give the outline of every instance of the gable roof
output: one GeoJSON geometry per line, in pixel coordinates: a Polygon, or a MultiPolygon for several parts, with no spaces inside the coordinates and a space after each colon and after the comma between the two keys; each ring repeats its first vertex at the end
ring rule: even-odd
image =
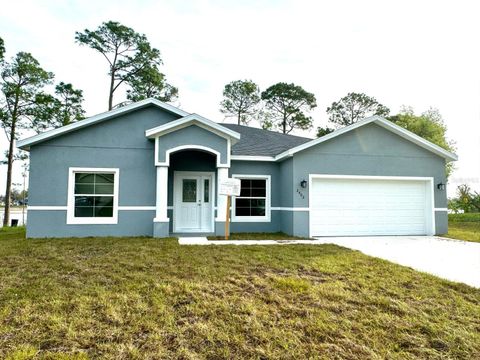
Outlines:
{"type": "Polygon", "coordinates": [[[99,114],[71,124],[55,129],[47,131],[37,135],[20,140],[17,143],[17,147],[25,150],[29,150],[30,146],[50,139],[103,121],[150,105],[156,106],[174,114],[184,117],[191,114],[169,104],[160,101],[152,98],[147,99],[130,104],[123,107],[99,114]]]}
{"type": "Polygon", "coordinates": [[[353,124],[337,130],[329,134],[287,150],[275,157],[275,160],[280,160],[293,155],[296,153],[337,137],[341,135],[371,123],[374,123],[425,149],[428,150],[449,161],[454,161],[458,159],[457,155],[444,149],[437,145],[391,122],[380,116],[372,116],[359,121],[353,124]]]}
{"type": "Polygon", "coordinates": [[[285,134],[257,128],[234,124],[222,123],[221,126],[232,130],[241,134],[241,140],[236,144],[232,146],[232,155],[255,156],[268,156],[273,157],[287,150],[308,142],[313,140],[309,138],[285,134]]]}
{"type": "Polygon", "coordinates": [[[241,135],[239,133],[201,116],[197,114],[192,114],[156,127],[145,131],[145,135],[149,138],[153,138],[188,126],[195,125],[199,126],[213,132],[218,135],[224,137],[230,138],[236,142],[239,140],[241,135]]]}

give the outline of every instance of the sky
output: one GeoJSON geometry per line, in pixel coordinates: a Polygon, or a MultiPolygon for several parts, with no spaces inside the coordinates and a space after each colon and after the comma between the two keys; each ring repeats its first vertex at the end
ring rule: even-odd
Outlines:
{"type": "MultiPolygon", "coordinates": [[[[56,81],[70,82],[84,91],[86,114],[90,116],[107,110],[108,96],[107,62],[92,49],[74,44],[75,31],[97,28],[104,21],[114,20],[145,34],[153,46],[160,49],[164,63],[162,69],[170,83],[179,88],[179,99],[173,104],[189,112],[194,112],[218,122],[233,122],[220,114],[219,107],[224,85],[232,80],[251,79],[263,90],[276,82],[293,82],[316,95],[318,107],[312,113],[315,126],[327,124],[326,107],[350,92],[362,92],[374,97],[396,114],[402,106],[411,106],[418,114],[432,107],[438,108],[448,128],[447,137],[455,141],[459,158],[448,185],[448,195],[453,197],[457,185],[466,183],[480,192],[480,24],[478,17],[480,6],[477,1],[407,1],[331,1],[233,0],[163,1],[159,0],[113,1],[18,0],[2,2],[0,17],[0,37],[4,38],[8,59],[20,51],[31,52],[45,70],[54,72],[56,81]]],[[[7,166],[0,166],[0,193],[4,192],[7,166]]],[[[14,184],[22,181],[20,163],[15,163],[14,184]]],[[[3,131],[0,135],[0,150],[2,154],[8,145],[3,131]]],[[[120,102],[125,98],[123,93],[115,96],[115,102],[120,102]]],[[[314,137],[314,130],[296,134],[314,137]]]]}

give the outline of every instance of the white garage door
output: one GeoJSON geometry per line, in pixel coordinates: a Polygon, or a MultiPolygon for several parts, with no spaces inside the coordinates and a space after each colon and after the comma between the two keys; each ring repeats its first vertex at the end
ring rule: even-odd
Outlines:
{"type": "Polygon", "coordinates": [[[410,180],[395,178],[380,178],[370,177],[344,178],[316,177],[312,176],[310,200],[310,236],[352,236],[385,235],[423,235],[432,234],[432,186],[430,181],[422,180],[410,180]]]}

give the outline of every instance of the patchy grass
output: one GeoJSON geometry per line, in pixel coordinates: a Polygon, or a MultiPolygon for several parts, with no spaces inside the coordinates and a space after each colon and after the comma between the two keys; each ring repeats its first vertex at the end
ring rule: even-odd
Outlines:
{"type": "Polygon", "coordinates": [[[445,236],[450,238],[468,241],[476,242],[480,242],[480,213],[468,213],[464,214],[449,214],[449,227],[448,232],[445,236]]]}
{"type": "Polygon", "coordinates": [[[443,236],[450,238],[468,241],[475,242],[480,242],[480,223],[468,222],[454,222],[449,224],[448,234],[443,236]]]}
{"type": "Polygon", "coordinates": [[[175,239],[160,240],[148,238],[104,238],[25,240],[22,232],[5,230],[0,233],[0,358],[20,359],[35,358],[61,359],[210,358],[256,358],[401,359],[480,358],[480,290],[444,280],[333,245],[311,246],[301,245],[232,247],[216,246],[179,246],[175,239]]]}
{"type": "MultiPolygon", "coordinates": [[[[228,240],[288,240],[305,239],[307,238],[298,237],[289,235],[282,232],[268,233],[255,233],[231,233],[228,240]]],[[[212,240],[225,240],[225,236],[208,236],[207,239],[212,240]]]]}

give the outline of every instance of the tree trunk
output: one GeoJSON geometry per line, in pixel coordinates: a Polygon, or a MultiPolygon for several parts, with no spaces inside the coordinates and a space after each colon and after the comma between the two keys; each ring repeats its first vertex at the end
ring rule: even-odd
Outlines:
{"type": "Polygon", "coordinates": [[[287,117],[285,113],[284,115],[282,125],[283,134],[286,134],[286,129],[287,117]]]}
{"type": "Polygon", "coordinates": [[[114,72],[112,72],[110,82],[109,98],[108,105],[108,109],[109,111],[112,110],[113,106],[113,102],[114,84],[114,76],[115,76],[114,72]]]}
{"type": "Polygon", "coordinates": [[[12,176],[13,160],[13,146],[15,137],[16,115],[16,105],[14,111],[15,115],[12,118],[12,124],[10,134],[10,141],[8,154],[7,167],[7,178],[6,183],[5,202],[3,226],[8,226],[10,219],[11,195],[12,176]]]}
{"type": "Polygon", "coordinates": [[[239,110],[238,114],[238,118],[237,119],[238,125],[241,125],[241,113],[239,110]]]}

